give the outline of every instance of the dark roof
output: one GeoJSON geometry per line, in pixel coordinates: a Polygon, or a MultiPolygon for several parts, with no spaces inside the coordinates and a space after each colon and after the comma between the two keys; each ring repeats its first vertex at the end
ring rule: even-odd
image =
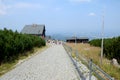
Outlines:
{"type": "Polygon", "coordinates": [[[73,39],[77,39],[77,37],[71,37],[67,38],[67,40],[71,39],[75,40],[73,39]]]}
{"type": "Polygon", "coordinates": [[[26,34],[42,34],[45,29],[45,25],[40,25],[35,24],[31,25],[25,25],[25,26],[21,32],[21,33],[26,34]]]}
{"type": "Polygon", "coordinates": [[[78,37],[80,38],[76,37],[70,37],[72,38],[67,38],[67,40],[71,40],[78,39],[88,39],[90,38],[84,37],[78,37]]]}
{"type": "Polygon", "coordinates": [[[80,39],[90,39],[87,37],[79,37],[81,38],[77,38],[80,39]]]}

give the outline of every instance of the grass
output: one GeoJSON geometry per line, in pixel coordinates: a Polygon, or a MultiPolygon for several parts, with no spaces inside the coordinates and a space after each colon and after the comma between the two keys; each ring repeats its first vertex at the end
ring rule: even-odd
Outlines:
{"type": "Polygon", "coordinates": [[[120,80],[120,68],[118,68],[110,64],[110,60],[106,59],[108,58],[103,57],[102,62],[102,67],[100,64],[100,50],[102,50],[98,47],[91,46],[88,44],[81,44],[83,43],[76,44],[76,47],[74,43],[67,43],[68,46],[72,47],[72,49],[74,49],[78,50],[79,54],[82,55],[80,54],[84,55],[87,59],[92,59],[94,63],[98,65],[99,67],[100,65],[100,69],[101,68],[107,73],[113,77],[116,79],[114,80],[120,80]]]}
{"type": "Polygon", "coordinates": [[[1,76],[7,72],[13,69],[18,65],[20,65],[20,64],[33,56],[37,55],[39,53],[37,52],[42,52],[44,50],[48,48],[48,46],[44,46],[46,47],[38,48],[37,47],[30,51],[27,51],[26,54],[28,55],[21,55],[18,57],[20,58],[12,62],[4,63],[0,66],[0,76],[1,76]]]}

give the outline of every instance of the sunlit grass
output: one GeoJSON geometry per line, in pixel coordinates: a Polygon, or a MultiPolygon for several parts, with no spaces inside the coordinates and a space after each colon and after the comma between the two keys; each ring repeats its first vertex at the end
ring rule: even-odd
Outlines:
{"type": "Polygon", "coordinates": [[[110,60],[106,59],[108,58],[103,57],[102,61],[102,65],[100,65],[100,50],[102,50],[98,47],[90,46],[89,44],[85,44],[81,43],[75,45],[74,43],[67,43],[68,46],[72,47],[72,49],[74,49],[78,50],[79,54],[82,55],[80,54],[84,55],[87,59],[92,59],[94,63],[98,65],[100,67],[107,73],[113,77],[116,79],[114,80],[120,80],[120,68],[118,68],[110,64],[110,60]]]}
{"type": "Polygon", "coordinates": [[[5,63],[0,66],[0,76],[12,69],[13,67],[17,62],[15,61],[10,63],[5,63]]]}

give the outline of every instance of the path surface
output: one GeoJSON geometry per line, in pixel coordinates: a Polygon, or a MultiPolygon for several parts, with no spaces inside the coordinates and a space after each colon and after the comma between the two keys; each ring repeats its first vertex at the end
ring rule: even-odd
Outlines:
{"type": "Polygon", "coordinates": [[[70,59],[63,47],[62,45],[57,45],[53,46],[49,48],[43,52],[35,56],[21,64],[14,69],[7,73],[1,77],[0,76],[0,80],[78,80],[77,72],[75,70],[75,66],[74,68],[73,64],[70,59]]]}

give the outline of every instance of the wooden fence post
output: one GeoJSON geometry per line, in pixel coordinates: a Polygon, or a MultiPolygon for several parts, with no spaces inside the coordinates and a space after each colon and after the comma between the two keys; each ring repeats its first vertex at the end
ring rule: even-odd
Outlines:
{"type": "Polygon", "coordinates": [[[92,74],[92,59],[90,59],[89,64],[89,71],[90,69],[89,76],[89,80],[91,80],[92,74]]]}

